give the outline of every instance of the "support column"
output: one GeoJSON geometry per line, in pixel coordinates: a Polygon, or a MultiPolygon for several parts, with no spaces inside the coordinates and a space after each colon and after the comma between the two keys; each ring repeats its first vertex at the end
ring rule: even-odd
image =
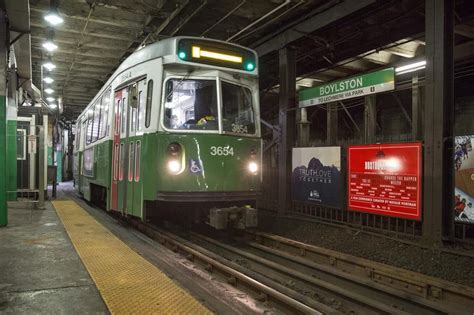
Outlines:
{"type": "Polygon", "coordinates": [[[311,124],[307,119],[307,109],[305,108],[301,108],[299,112],[298,127],[297,137],[298,141],[298,146],[301,147],[305,147],[309,146],[310,132],[310,124],[311,124]]]}
{"type": "MultiPolygon", "coordinates": [[[[7,104],[7,154],[6,161],[7,173],[6,175],[7,179],[6,183],[7,197],[7,201],[12,201],[16,200],[17,196],[16,192],[17,188],[17,110],[18,112],[17,103],[18,103],[17,96],[17,82],[18,78],[15,69],[16,65],[12,63],[11,58],[8,67],[10,71],[8,75],[8,81],[7,96],[6,100],[7,104]]],[[[14,52],[11,48],[10,55],[14,52]]]]}
{"type": "Polygon", "coordinates": [[[426,98],[424,114],[424,169],[423,188],[424,192],[423,219],[423,236],[426,242],[432,245],[437,245],[442,242],[443,236],[452,235],[454,190],[453,173],[453,137],[454,129],[453,70],[453,49],[454,1],[448,0],[441,0],[437,1],[425,0],[425,9],[426,59],[427,63],[426,72],[426,98]]]}
{"type": "Polygon", "coordinates": [[[365,96],[364,115],[364,127],[365,125],[364,141],[366,144],[371,143],[376,143],[376,94],[371,95],[365,96]]]}
{"type": "Polygon", "coordinates": [[[327,106],[327,134],[326,145],[336,145],[338,134],[338,124],[337,126],[338,118],[338,114],[337,110],[338,104],[336,103],[329,103],[327,106]]]}
{"type": "Polygon", "coordinates": [[[279,71],[280,81],[279,104],[279,124],[281,133],[279,147],[279,194],[278,198],[279,204],[279,213],[282,214],[291,208],[291,154],[295,141],[296,99],[296,84],[295,53],[293,49],[285,47],[279,51],[279,71]]]}
{"type": "Polygon", "coordinates": [[[7,18],[5,8],[0,8],[0,175],[0,226],[6,226],[8,221],[7,211],[6,188],[6,178],[5,174],[7,174],[6,160],[7,156],[6,143],[7,142],[6,135],[7,130],[6,123],[6,113],[7,109],[6,98],[7,57],[8,45],[8,31],[7,18]]]}
{"type": "Polygon", "coordinates": [[[422,108],[423,108],[422,97],[421,98],[422,92],[419,86],[419,82],[418,75],[414,74],[412,78],[412,141],[420,140],[422,137],[422,117],[423,113],[422,108]]]}

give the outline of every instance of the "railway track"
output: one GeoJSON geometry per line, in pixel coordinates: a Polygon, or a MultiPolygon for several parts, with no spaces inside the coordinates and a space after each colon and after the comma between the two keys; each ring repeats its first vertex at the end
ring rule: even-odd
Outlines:
{"type": "Polygon", "coordinates": [[[275,313],[288,314],[315,314],[338,313],[336,310],[321,303],[309,301],[306,303],[301,302],[303,296],[281,285],[270,279],[267,279],[253,272],[249,272],[243,267],[234,262],[230,261],[171,232],[134,220],[128,222],[135,228],[149,237],[172,250],[180,253],[193,262],[199,264],[207,271],[214,274],[219,275],[228,283],[244,291],[252,296],[257,300],[261,302],[265,302],[275,313]]]}
{"type": "Polygon", "coordinates": [[[254,233],[247,233],[250,240],[248,243],[252,246],[264,248],[269,251],[275,251],[297,257],[315,268],[321,268],[337,274],[341,273],[345,276],[353,276],[360,281],[366,282],[370,285],[385,290],[395,290],[417,303],[423,304],[428,303],[433,306],[446,308],[449,313],[464,314],[473,314],[474,306],[474,288],[433,277],[361,258],[335,251],[307,244],[267,233],[256,232],[254,233]]]}
{"type": "Polygon", "coordinates": [[[176,233],[136,221],[131,221],[135,228],[171,249],[182,254],[190,260],[201,265],[209,272],[220,274],[227,282],[245,290],[258,300],[263,301],[284,313],[296,313],[315,314],[320,313],[363,314],[472,314],[473,295],[471,288],[458,288],[455,284],[413,276],[418,274],[360,259],[352,259],[343,254],[329,251],[265,233],[250,233],[245,239],[224,242],[196,232],[188,232],[180,237],[176,233]],[[464,293],[461,289],[471,289],[464,293]]]}

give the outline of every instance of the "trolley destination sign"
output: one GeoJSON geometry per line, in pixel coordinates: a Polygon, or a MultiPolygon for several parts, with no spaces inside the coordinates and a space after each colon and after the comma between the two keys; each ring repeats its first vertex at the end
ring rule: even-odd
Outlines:
{"type": "Polygon", "coordinates": [[[385,69],[357,76],[342,80],[332,82],[319,86],[303,90],[299,92],[299,107],[304,107],[338,101],[377,93],[392,90],[395,88],[395,82],[394,67],[385,69]]]}

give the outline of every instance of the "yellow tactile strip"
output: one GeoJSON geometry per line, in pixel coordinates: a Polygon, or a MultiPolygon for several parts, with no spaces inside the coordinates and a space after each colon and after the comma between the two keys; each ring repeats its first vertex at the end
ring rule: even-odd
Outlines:
{"type": "Polygon", "coordinates": [[[139,255],[99,223],[74,201],[53,201],[54,206],[75,248],[99,290],[104,300],[112,314],[210,314],[212,313],[194,298],[174,283],[155,266],[139,255]]]}

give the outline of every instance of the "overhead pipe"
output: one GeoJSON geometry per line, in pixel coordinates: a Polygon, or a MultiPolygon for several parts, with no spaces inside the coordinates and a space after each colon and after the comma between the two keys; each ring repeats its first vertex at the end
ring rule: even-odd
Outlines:
{"type": "Polygon", "coordinates": [[[178,26],[170,35],[170,36],[174,36],[190,19],[194,16],[206,5],[207,5],[207,0],[204,0],[199,7],[195,10],[187,17],[186,17],[184,21],[178,25],[178,26]]]}
{"type": "Polygon", "coordinates": [[[219,24],[228,17],[236,11],[243,5],[246,3],[246,0],[243,0],[242,2],[235,7],[224,16],[220,19],[214,24],[207,29],[202,33],[201,33],[200,37],[202,37],[215,27],[215,26],[219,24]]]}
{"type": "Polygon", "coordinates": [[[238,36],[247,30],[260,22],[287,5],[292,1],[290,0],[285,0],[285,2],[280,5],[264,15],[255,21],[248,25],[244,28],[227,39],[226,41],[230,41],[238,36]]]}
{"type": "Polygon", "coordinates": [[[246,38],[247,37],[256,32],[260,30],[269,24],[279,19],[283,16],[294,10],[296,8],[305,2],[305,0],[300,0],[300,1],[296,3],[291,7],[286,10],[277,16],[270,20],[247,33],[240,37],[240,39],[246,38]]]}
{"type": "Polygon", "coordinates": [[[185,0],[183,3],[179,4],[173,12],[167,17],[165,21],[162,22],[154,32],[148,34],[138,47],[138,49],[146,45],[149,39],[153,40],[155,36],[159,35],[178,14],[186,7],[189,2],[189,0],[185,0]]]}
{"type": "Polygon", "coordinates": [[[77,43],[73,56],[71,64],[68,70],[66,78],[64,82],[62,93],[64,96],[69,79],[72,70],[74,66],[76,57],[80,47],[81,47],[84,40],[85,35],[87,27],[88,27],[93,10],[94,12],[95,6],[95,0],[94,1],[90,6],[90,9],[85,23],[81,32],[79,41],[77,43]]]}

